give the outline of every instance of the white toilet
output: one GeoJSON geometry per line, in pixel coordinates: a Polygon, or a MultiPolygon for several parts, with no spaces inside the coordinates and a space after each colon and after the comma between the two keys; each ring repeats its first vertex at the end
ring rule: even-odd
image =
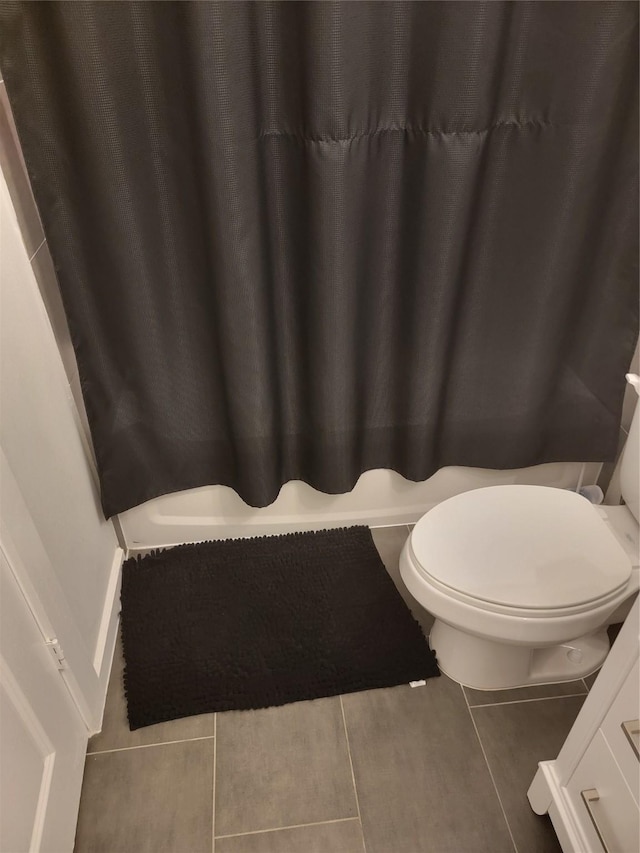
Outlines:
{"type": "MultiPolygon", "coordinates": [[[[402,578],[412,596],[436,618],[429,639],[442,671],[456,681],[477,689],[496,689],[577,679],[600,667],[609,649],[606,627],[620,618],[621,606],[629,603],[640,587],[639,528],[639,478],[640,408],[637,404],[621,463],[621,491],[626,505],[597,507],[575,492],[542,486],[508,485],[483,488],[459,494],[435,506],[416,524],[399,559],[402,578]]],[[[628,377],[637,386],[638,377],[628,377]]]]}

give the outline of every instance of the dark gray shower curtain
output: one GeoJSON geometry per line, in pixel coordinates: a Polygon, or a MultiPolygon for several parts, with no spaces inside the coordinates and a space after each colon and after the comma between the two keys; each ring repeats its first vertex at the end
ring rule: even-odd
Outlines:
{"type": "Polygon", "coordinates": [[[367,468],[390,468],[415,481],[446,465],[509,468],[556,460],[608,460],[615,454],[626,370],[637,338],[637,3],[513,3],[7,3],[0,7],[0,59],[68,315],[100,472],[104,511],[109,516],[161,494],[206,484],[228,484],[255,507],[273,502],[283,482],[298,478],[327,493],[347,492],[367,468]]]}

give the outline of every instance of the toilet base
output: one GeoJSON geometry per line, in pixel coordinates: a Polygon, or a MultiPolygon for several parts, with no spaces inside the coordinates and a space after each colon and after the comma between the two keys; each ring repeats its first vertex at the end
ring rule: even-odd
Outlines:
{"type": "Polygon", "coordinates": [[[532,648],[492,641],[462,631],[436,619],[430,633],[430,644],[435,653],[441,671],[455,681],[468,687],[481,690],[491,690],[512,688],[536,684],[571,681],[592,673],[602,664],[609,650],[609,640],[605,629],[562,644],[538,648],[532,648]]]}

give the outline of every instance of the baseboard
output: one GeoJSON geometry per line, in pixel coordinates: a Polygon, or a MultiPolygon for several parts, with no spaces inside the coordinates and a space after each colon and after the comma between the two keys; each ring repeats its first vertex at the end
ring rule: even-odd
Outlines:
{"type": "Polygon", "coordinates": [[[105,599],[93,660],[93,667],[98,677],[102,694],[105,698],[114,654],[119,620],[120,608],[121,569],[124,558],[124,552],[123,548],[117,548],[115,552],[109,575],[105,599]]]}

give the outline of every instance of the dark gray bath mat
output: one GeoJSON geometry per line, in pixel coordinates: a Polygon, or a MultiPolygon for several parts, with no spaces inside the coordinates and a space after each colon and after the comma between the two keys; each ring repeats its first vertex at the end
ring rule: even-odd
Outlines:
{"type": "Polygon", "coordinates": [[[123,570],[122,597],[122,628],[125,663],[125,686],[131,730],[179,717],[217,711],[257,708],[405,683],[439,675],[433,653],[382,564],[368,528],[356,527],[347,529],[185,545],[126,561],[123,570]]]}

